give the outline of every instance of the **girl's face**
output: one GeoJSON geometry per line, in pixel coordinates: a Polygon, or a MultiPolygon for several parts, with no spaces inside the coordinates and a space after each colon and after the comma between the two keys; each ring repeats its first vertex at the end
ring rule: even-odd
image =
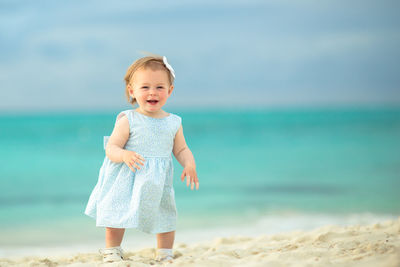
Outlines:
{"type": "Polygon", "coordinates": [[[131,97],[136,99],[141,111],[144,113],[156,115],[160,111],[161,107],[165,104],[168,98],[171,94],[174,86],[169,84],[169,81],[167,72],[163,70],[158,70],[154,71],[149,68],[144,70],[143,68],[136,71],[133,78],[134,83],[128,85],[129,93],[131,97]]]}

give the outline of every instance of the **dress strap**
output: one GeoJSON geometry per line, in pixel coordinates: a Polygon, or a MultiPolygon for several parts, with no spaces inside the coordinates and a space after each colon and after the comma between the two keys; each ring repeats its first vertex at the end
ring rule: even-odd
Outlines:
{"type": "Polygon", "coordinates": [[[177,115],[175,116],[176,118],[174,125],[174,134],[175,136],[177,132],[182,124],[182,118],[179,116],[177,115]]]}
{"type": "Polygon", "coordinates": [[[117,116],[115,120],[115,123],[121,118],[124,116],[127,116],[128,115],[128,111],[126,110],[121,112],[117,115],[117,116]]]}
{"type": "Polygon", "coordinates": [[[104,136],[103,139],[103,145],[104,151],[106,148],[106,146],[110,137],[111,136],[104,136]]]}
{"type": "MultiPolygon", "coordinates": [[[[121,112],[116,116],[115,123],[121,118],[124,116],[127,116],[129,123],[130,132],[132,131],[133,119],[133,110],[126,110],[121,112]]],[[[104,136],[103,139],[103,147],[105,151],[106,147],[106,146],[110,137],[111,136],[104,136]]]]}
{"type": "Polygon", "coordinates": [[[121,118],[124,116],[127,116],[129,123],[130,130],[132,129],[133,123],[133,112],[134,114],[133,110],[127,110],[120,112],[117,116],[115,122],[115,123],[121,118]]]}

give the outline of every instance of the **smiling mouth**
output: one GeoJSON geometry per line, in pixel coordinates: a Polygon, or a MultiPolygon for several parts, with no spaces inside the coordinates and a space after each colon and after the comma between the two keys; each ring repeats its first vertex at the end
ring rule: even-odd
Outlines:
{"type": "Polygon", "coordinates": [[[158,102],[157,100],[147,100],[147,102],[154,104],[158,102]]]}

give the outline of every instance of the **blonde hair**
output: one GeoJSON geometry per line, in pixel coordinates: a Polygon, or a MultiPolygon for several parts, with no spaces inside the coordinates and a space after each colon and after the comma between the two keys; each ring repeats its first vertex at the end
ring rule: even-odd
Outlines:
{"type": "Polygon", "coordinates": [[[125,89],[126,96],[129,103],[133,105],[136,103],[136,99],[131,97],[129,94],[128,86],[131,82],[133,78],[135,72],[143,68],[143,69],[147,69],[149,68],[154,71],[159,70],[163,70],[167,72],[170,84],[171,85],[172,85],[174,81],[174,77],[170,71],[165,65],[163,61],[163,57],[158,55],[152,54],[150,55],[152,56],[141,57],[143,58],[138,59],[132,64],[128,67],[126,74],[124,78],[126,84],[125,89]]]}

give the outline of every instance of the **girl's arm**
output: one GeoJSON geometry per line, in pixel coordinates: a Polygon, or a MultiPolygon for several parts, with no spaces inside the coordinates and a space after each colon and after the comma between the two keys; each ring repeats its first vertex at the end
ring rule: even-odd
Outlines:
{"type": "Polygon", "coordinates": [[[197,190],[199,187],[199,183],[196,170],[196,166],[194,158],[192,153],[188,147],[184,138],[182,124],[176,134],[174,142],[173,153],[175,157],[178,161],[184,168],[181,176],[181,180],[184,181],[184,178],[187,177],[187,186],[191,185],[191,189],[193,190],[195,184],[197,190]]]}
{"type": "Polygon", "coordinates": [[[187,145],[184,137],[182,125],[181,125],[176,134],[174,142],[173,153],[175,157],[178,161],[184,168],[187,167],[192,166],[190,167],[196,168],[196,166],[194,158],[192,153],[188,147],[187,145]]]}
{"type": "Polygon", "coordinates": [[[127,117],[125,116],[124,116],[117,120],[112,133],[110,137],[106,146],[106,156],[112,161],[117,163],[122,162],[123,162],[123,155],[125,151],[123,148],[128,140],[129,136],[129,122],[127,117]]]}
{"type": "Polygon", "coordinates": [[[133,172],[137,171],[133,168],[140,169],[139,164],[143,166],[145,160],[142,156],[137,153],[133,151],[123,149],[123,148],[128,140],[130,133],[128,117],[124,116],[117,120],[116,124],[106,146],[106,156],[112,161],[117,163],[124,162],[133,172]]]}

